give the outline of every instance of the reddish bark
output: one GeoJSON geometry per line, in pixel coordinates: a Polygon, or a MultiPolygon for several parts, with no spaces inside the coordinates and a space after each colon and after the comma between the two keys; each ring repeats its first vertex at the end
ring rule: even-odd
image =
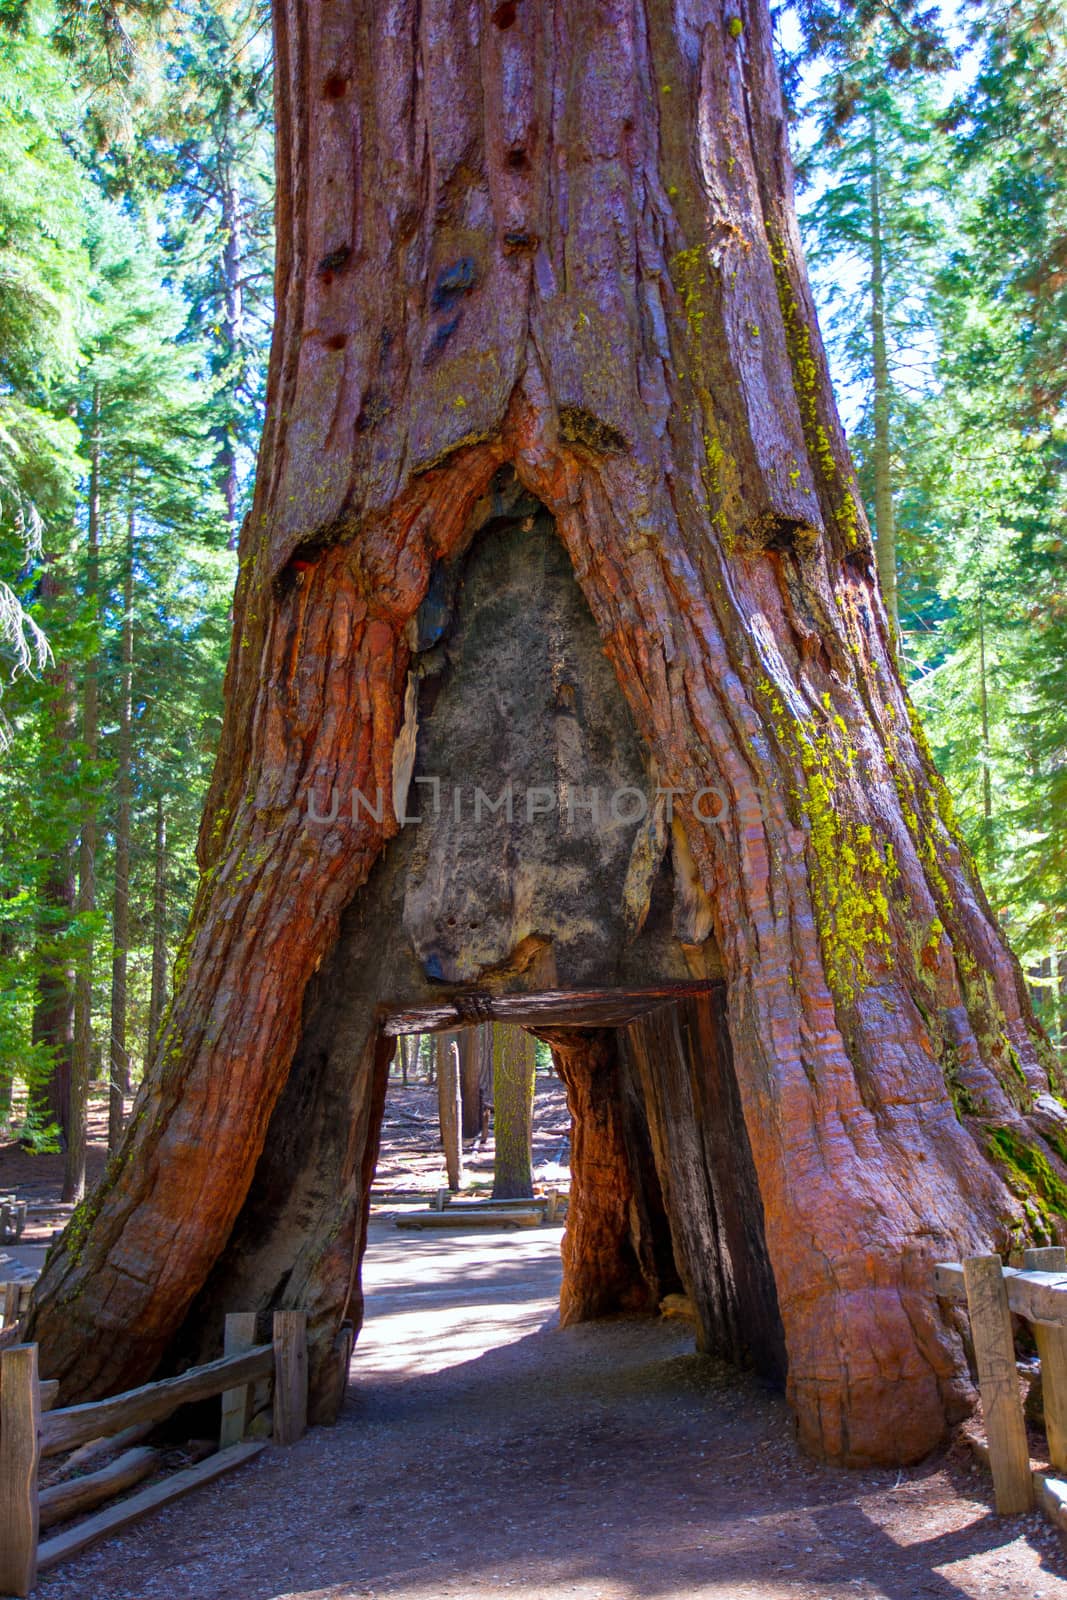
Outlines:
{"type": "Polygon", "coordinates": [[[614,1030],[538,1029],[539,1035],[551,1042],[555,1064],[565,1084],[572,1118],[570,1207],[562,1247],[564,1274],[559,1305],[562,1326],[623,1311],[653,1312],[663,1296],[677,1289],[660,1192],[647,1140],[634,1125],[644,1118],[632,1105],[620,1066],[614,1030]]]}
{"type": "MultiPolygon", "coordinates": [[[[1002,1243],[1029,1224],[985,1152],[990,1128],[1031,1143],[1060,1120],[1019,971],[989,911],[899,681],[801,258],[767,11],[761,0],[701,0],[673,11],[654,0],[547,0],[499,10],[467,2],[277,0],[279,314],[255,507],[244,533],[222,746],[202,835],[203,880],[155,1061],[114,1168],[49,1260],[32,1326],[68,1398],[128,1382],[152,1369],[226,1243],[253,1176],[300,1031],[302,995],[396,822],[393,814],[314,840],[300,822],[310,788],[390,792],[415,615],[434,561],[457,551],[475,501],[505,461],[552,514],[660,782],[678,789],[679,855],[689,862],[692,946],[712,927],[727,980],[733,1058],[787,1341],[790,1397],[808,1447],[847,1461],[911,1459],[936,1443],[958,1398],[959,1351],[930,1294],[929,1266],[938,1256],[1002,1243]],[[690,799],[712,783],[728,798],[722,826],[703,827],[690,799]]],[[[334,1277],[315,1276],[347,1237],[324,1205],[293,1294],[319,1283],[325,1339],[334,1277]]],[[[1067,1171],[1047,1142],[1039,1151],[1063,1180],[1067,1171]]]]}

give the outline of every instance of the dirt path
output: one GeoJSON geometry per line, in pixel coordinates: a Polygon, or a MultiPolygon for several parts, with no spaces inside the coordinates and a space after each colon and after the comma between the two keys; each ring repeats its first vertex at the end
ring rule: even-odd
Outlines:
{"type": "Polygon", "coordinates": [[[693,1353],[685,1325],[628,1318],[559,1331],[555,1315],[559,1230],[485,1236],[400,1234],[382,1220],[375,1222],[367,1264],[368,1322],[353,1360],[351,1398],[336,1429],[314,1431],[289,1451],[269,1451],[250,1467],[45,1578],[36,1593],[48,1600],[436,1600],[447,1595],[469,1600],[711,1600],[979,1600],[1067,1600],[1067,1568],[1058,1537],[1040,1518],[994,1520],[985,1481],[951,1460],[910,1473],[843,1473],[817,1466],[798,1456],[782,1398],[693,1353]]]}

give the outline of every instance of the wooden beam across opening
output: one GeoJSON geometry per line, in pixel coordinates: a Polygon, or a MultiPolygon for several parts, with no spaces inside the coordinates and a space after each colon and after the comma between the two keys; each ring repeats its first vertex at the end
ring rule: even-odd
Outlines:
{"type": "Polygon", "coordinates": [[[672,981],[638,988],[550,990],[527,993],[494,994],[487,991],[465,991],[443,997],[438,1005],[405,1006],[401,1003],[388,1007],[382,1030],[389,1036],[450,1031],[489,1020],[521,1025],[552,1024],[579,1027],[623,1026],[660,1006],[723,988],[721,980],[672,981]]]}

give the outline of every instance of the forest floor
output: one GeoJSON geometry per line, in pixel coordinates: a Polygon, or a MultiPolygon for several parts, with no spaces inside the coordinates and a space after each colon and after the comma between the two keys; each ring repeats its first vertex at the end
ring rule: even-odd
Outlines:
{"type": "MultiPolygon", "coordinates": [[[[995,1519],[987,1479],[953,1453],[911,1471],[849,1473],[820,1466],[799,1455],[783,1398],[755,1379],[693,1353],[691,1330],[683,1322],[625,1317],[563,1330],[558,1327],[559,1228],[509,1233],[400,1233],[384,1209],[372,1221],[364,1275],[367,1319],[353,1358],[348,1401],[335,1428],[314,1430],[290,1450],[268,1450],[252,1464],[44,1577],[36,1590],[39,1600],[545,1600],[921,1600],[1067,1600],[1067,1560],[1059,1537],[1039,1516],[995,1519]]],[[[391,1096],[390,1124],[416,1128],[430,1096],[419,1088],[391,1096]]],[[[424,1149],[414,1163],[419,1188],[435,1186],[439,1155],[424,1149]]],[[[542,1131],[557,1127],[550,1089],[542,1131]]]]}

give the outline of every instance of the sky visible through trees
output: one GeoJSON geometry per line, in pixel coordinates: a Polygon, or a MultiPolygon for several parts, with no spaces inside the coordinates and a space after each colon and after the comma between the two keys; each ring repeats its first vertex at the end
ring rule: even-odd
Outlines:
{"type": "MultiPolygon", "coordinates": [[[[128,0],[107,5],[0,2],[0,630],[4,660],[0,772],[0,1114],[39,1140],[69,1119],[68,1082],[139,1076],[195,887],[194,837],[217,738],[239,527],[247,505],[262,414],[271,313],[271,115],[269,14],[263,0],[128,0]]],[[[1067,4],[1054,0],[977,0],[960,8],[801,0],[779,15],[806,249],[908,679],[989,893],[1034,986],[1043,1019],[1061,1048],[1067,1028],[1067,512],[1064,502],[1067,371],[1067,4]]]]}

